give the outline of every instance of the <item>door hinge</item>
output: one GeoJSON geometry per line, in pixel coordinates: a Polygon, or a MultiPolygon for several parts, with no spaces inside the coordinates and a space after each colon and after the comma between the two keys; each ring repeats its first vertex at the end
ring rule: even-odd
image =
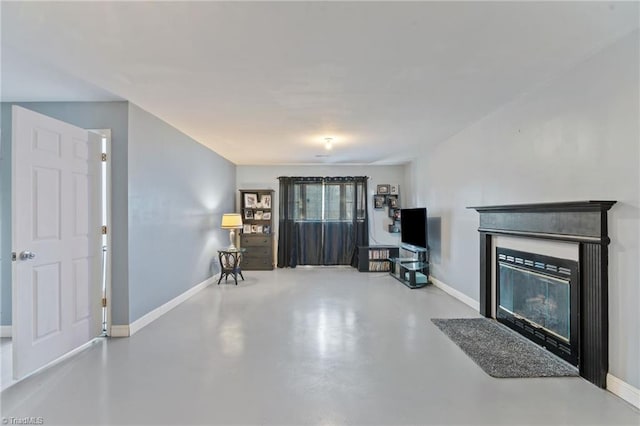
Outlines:
{"type": "Polygon", "coordinates": [[[101,233],[102,235],[106,235],[107,233],[107,226],[102,226],[101,229],[101,233]]]}
{"type": "Polygon", "coordinates": [[[103,297],[101,302],[102,306],[102,307],[106,307],[107,305],[107,298],[105,297],[103,297]]]}
{"type": "Polygon", "coordinates": [[[107,154],[105,153],[101,153],[101,160],[102,162],[106,162],[107,160],[107,154]]]}

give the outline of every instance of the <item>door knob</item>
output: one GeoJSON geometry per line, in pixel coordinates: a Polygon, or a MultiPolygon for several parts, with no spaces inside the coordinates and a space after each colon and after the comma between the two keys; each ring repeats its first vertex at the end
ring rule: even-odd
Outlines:
{"type": "Polygon", "coordinates": [[[20,259],[22,260],[26,260],[33,259],[36,257],[35,253],[34,253],[30,251],[26,250],[20,253],[20,259]]]}

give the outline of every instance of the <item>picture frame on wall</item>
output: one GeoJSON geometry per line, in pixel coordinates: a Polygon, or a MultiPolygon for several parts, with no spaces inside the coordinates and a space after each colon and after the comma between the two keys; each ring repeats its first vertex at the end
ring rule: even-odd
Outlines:
{"type": "Polygon", "coordinates": [[[254,215],[253,210],[249,209],[248,209],[244,211],[244,219],[248,219],[252,220],[254,217],[254,215]]]}
{"type": "Polygon", "coordinates": [[[268,234],[272,233],[271,232],[271,226],[267,225],[266,224],[263,228],[263,233],[268,234]]]}
{"type": "Polygon", "coordinates": [[[388,198],[388,206],[392,209],[398,208],[398,200],[397,196],[391,196],[391,194],[388,198]]]}
{"type": "Polygon", "coordinates": [[[269,211],[267,211],[263,213],[263,220],[271,220],[271,212],[269,211]]]}
{"type": "Polygon", "coordinates": [[[263,216],[264,212],[261,210],[256,210],[254,214],[254,219],[257,220],[263,220],[263,216]]]}
{"type": "Polygon", "coordinates": [[[244,203],[245,207],[251,208],[255,208],[257,204],[258,200],[258,197],[256,193],[245,193],[244,196],[244,203]]]}
{"type": "Polygon", "coordinates": [[[399,186],[396,184],[391,184],[390,186],[390,190],[389,194],[392,195],[399,195],[399,186]]]}
{"type": "Polygon", "coordinates": [[[377,187],[377,191],[376,191],[378,195],[388,195],[390,192],[390,185],[388,184],[378,184],[377,187]]]}
{"type": "Polygon", "coordinates": [[[248,224],[244,224],[243,227],[243,233],[246,234],[252,233],[252,225],[248,224]]]}
{"type": "Polygon", "coordinates": [[[257,233],[258,231],[258,225],[251,225],[251,229],[252,233],[257,233]]]}
{"type": "Polygon", "coordinates": [[[374,208],[376,209],[380,209],[384,208],[385,201],[385,197],[383,196],[378,195],[374,195],[373,200],[374,198],[374,208]]]}

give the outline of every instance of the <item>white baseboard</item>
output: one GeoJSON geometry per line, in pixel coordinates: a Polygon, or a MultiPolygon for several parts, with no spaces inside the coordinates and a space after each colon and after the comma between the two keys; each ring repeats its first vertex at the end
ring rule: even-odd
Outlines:
{"type": "Polygon", "coordinates": [[[173,299],[144,315],[129,325],[128,330],[129,336],[133,335],[141,329],[191,297],[215,281],[215,276],[213,276],[191,288],[173,299]]]}
{"type": "Polygon", "coordinates": [[[464,303],[474,309],[476,312],[479,311],[479,302],[475,300],[461,292],[431,276],[430,275],[429,279],[434,285],[450,295],[464,303]]]}
{"type": "Polygon", "coordinates": [[[107,334],[111,337],[129,337],[129,325],[111,325],[109,334],[107,334]]]}
{"type": "Polygon", "coordinates": [[[3,338],[8,338],[12,337],[12,326],[10,325],[3,325],[5,326],[0,326],[0,337],[3,338]]]}
{"type": "Polygon", "coordinates": [[[616,395],[637,408],[640,409],[640,389],[637,388],[610,374],[607,374],[606,381],[606,388],[612,393],[616,395]]]}

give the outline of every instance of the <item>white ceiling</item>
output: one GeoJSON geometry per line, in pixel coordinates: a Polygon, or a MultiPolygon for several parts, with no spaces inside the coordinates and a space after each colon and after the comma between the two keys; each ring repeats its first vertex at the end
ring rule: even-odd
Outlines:
{"type": "Polygon", "coordinates": [[[524,93],[639,27],[638,3],[584,2],[444,2],[73,2],[6,2],[1,2],[2,101],[103,100],[126,99],[151,112],[236,164],[301,164],[322,163],[397,164],[409,160],[420,148],[440,142],[524,93]],[[323,139],[329,135],[335,138],[334,149],[324,158],[323,139]]]}

